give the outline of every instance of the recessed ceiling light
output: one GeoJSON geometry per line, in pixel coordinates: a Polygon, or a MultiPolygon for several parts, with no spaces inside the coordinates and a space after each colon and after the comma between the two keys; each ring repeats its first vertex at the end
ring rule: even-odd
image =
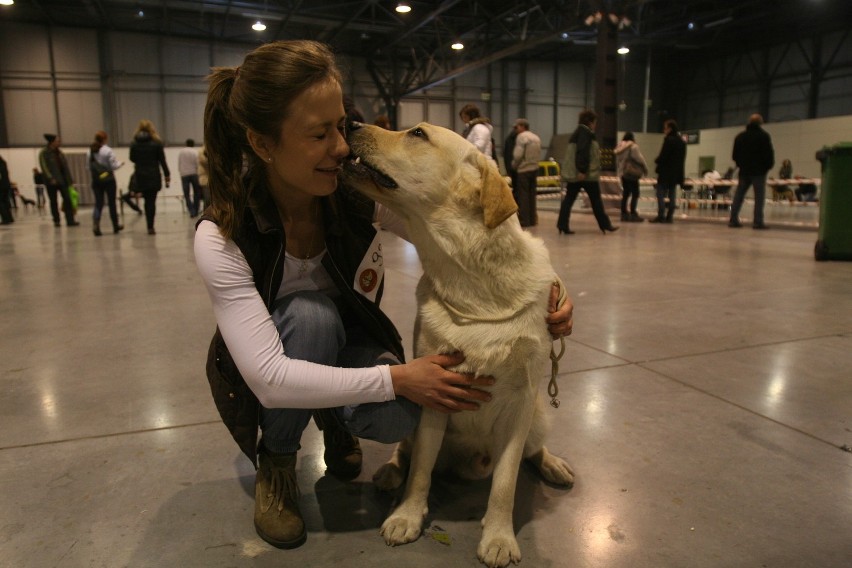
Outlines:
{"type": "Polygon", "coordinates": [[[407,13],[411,11],[411,7],[405,2],[400,2],[395,9],[397,13],[407,13]]]}
{"type": "Polygon", "coordinates": [[[0,0],[0,5],[9,6],[13,5],[14,4],[14,0],[0,0]]]}
{"type": "Polygon", "coordinates": [[[621,47],[617,49],[617,53],[621,55],[625,55],[630,52],[630,49],[628,47],[624,46],[621,47]]]}
{"type": "Polygon", "coordinates": [[[451,47],[453,50],[460,50],[464,49],[464,47],[463,43],[459,42],[456,42],[452,44],[451,47]]]}
{"type": "Polygon", "coordinates": [[[259,32],[266,30],[266,26],[262,21],[258,20],[252,25],[252,29],[259,32]]]}

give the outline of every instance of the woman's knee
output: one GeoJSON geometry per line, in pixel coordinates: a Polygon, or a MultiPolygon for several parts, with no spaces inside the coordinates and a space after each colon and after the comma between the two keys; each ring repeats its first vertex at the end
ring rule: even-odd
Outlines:
{"type": "Polygon", "coordinates": [[[293,350],[327,351],[323,359],[336,355],[345,343],[345,330],[337,308],[328,296],[320,292],[310,291],[300,291],[288,295],[275,302],[271,315],[286,349],[293,357],[302,358],[293,350]]]}

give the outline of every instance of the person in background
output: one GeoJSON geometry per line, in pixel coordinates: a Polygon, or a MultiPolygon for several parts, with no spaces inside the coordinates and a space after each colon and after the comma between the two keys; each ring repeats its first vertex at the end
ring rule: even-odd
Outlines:
{"type": "Polygon", "coordinates": [[[11,211],[10,202],[13,191],[6,161],[1,155],[0,157],[0,224],[5,225],[14,223],[14,218],[11,211]]]}
{"type": "Polygon", "coordinates": [[[731,208],[729,227],[736,228],[742,227],[739,218],[739,214],[747,191],[751,185],[754,191],[754,204],[753,229],[769,229],[764,222],[765,189],[767,174],[774,164],[774,151],[770,135],[761,127],[763,120],[762,115],[754,113],[749,119],[746,129],[735,137],[732,157],[739,169],[739,177],[731,208]]]}
{"type": "MultiPolygon", "coordinates": [[[[779,201],[782,199],[787,199],[791,204],[796,201],[796,197],[792,188],[786,184],[773,185],[773,201],[779,201]]],[[[787,159],[784,159],[779,170],[779,180],[791,180],[793,177],[793,170],[791,160],[787,159]]]]}
{"type": "Polygon", "coordinates": [[[202,198],[204,206],[199,210],[202,211],[210,206],[209,175],[209,169],[206,151],[204,146],[202,146],[198,154],[198,176],[201,189],[202,198]]]}
{"type": "Polygon", "coordinates": [[[640,178],[625,176],[625,168],[630,160],[641,169],[644,177],[648,172],[648,167],[632,132],[626,132],[614,151],[616,158],[616,169],[621,181],[623,192],[621,204],[621,222],[643,222],[644,220],[638,213],[637,209],[640,193],[640,178]]]}
{"type": "Polygon", "coordinates": [[[663,130],[664,138],[660,153],[656,159],[657,184],[655,188],[657,200],[657,216],[650,221],[653,223],[672,223],[674,214],[677,207],[676,194],[677,186],[684,184],[685,170],[686,144],[679,134],[677,122],[671,118],[664,122],[663,130]]]}
{"type": "Polygon", "coordinates": [[[152,236],[156,234],[154,226],[156,211],[156,203],[157,193],[163,188],[159,169],[162,169],[166,189],[170,183],[170,171],[166,162],[163,143],[151,121],[143,118],[139,123],[130,148],[130,159],[135,165],[134,175],[135,191],[142,194],[144,201],[144,205],[148,234],[152,236]]]}
{"type": "Polygon", "coordinates": [[[391,130],[392,128],[391,121],[387,115],[381,114],[376,117],[373,124],[387,130],[391,130]]]}
{"type": "Polygon", "coordinates": [[[496,165],[496,161],[494,158],[493,137],[492,139],[493,127],[489,119],[481,115],[480,110],[475,104],[467,104],[459,111],[459,116],[465,125],[462,136],[471,143],[492,162],[496,165]]]}
{"type": "Polygon", "coordinates": [[[183,193],[189,216],[194,219],[198,214],[201,197],[201,187],[198,174],[198,151],[194,148],[195,144],[194,139],[187,139],[185,147],[181,149],[178,155],[178,167],[181,180],[183,193]]]}
{"type": "Polygon", "coordinates": [[[515,121],[514,129],[517,133],[516,142],[513,150],[512,161],[512,166],[517,172],[518,187],[517,188],[516,199],[519,209],[519,219],[522,227],[528,227],[537,225],[537,186],[536,181],[539,167],[538,163],[541,156],[541,142],[539,136],[529,130],[529,121],[525,118],[520,118],[515,121]]]}
{"type": "MultiPolygon", "coordinates": [[[[370,262],[378,246],[376,223],[404,237],[404,223],[387,209],[339,184],[338,176],[350,152],[346,139],[347,112],[343,105],[342,78],[329,47],[316,41],[297,40],[266,43],[248,54],[238,68],[215,68],[210,77],[204,119],[205,147],[209,160],[212,203],[197,224],[194,249],[197,266],[212,303],[217,329],[210,347],[207,370],[216,405],[236,442],[256,468],[254,523],[258,535],[276,548],[295,548],[305,542],[307,534],[299,507],[296,462],[302,434],[312,417],[323,430],[324,460],[330,474],[349,479],[359,475],[363,463],[358,436],[390,444],[410,434],[418,422],[421,404],[442,412],[474,411],[491,397],[477,387],[493,383],[491,379],[446,370],[464,360],[463,354],[429,355],[404,364],[400,335],[379,306],[384,286],[382,280],[368,291],[355,284],[363,262],[370,262]]],[[[549,315],[541,314],[553,335],[571,334],[572,318],[570,300],[557,309],[554,288],[549,315]]]]}
{"type": "Polygon", "coordinates": [[[557,224],[558,233],[575,234],[570,228],[571,209],[580,191],[585,191],[591,204],[595,218],[602,233],[617,231],[619,227],[613,225],[604,208],[599,185],[600,170],[600,149],[594,133],[597,122],[596,112],[587,109],[580,112],[578,118],[578,125],[570,139],[561,171],[561,176],[567,183],[567,190],[561,204],[557,224]]]}
{"type": "Polygon", "coordinates": [[[795,193],[797,200],[804,203],[813,202],[818,202],[817,193],[817,188],[816,184],[808,182],[803,182],[804,178],[800,175],[796,175],[794,179],[798,181],[798,185],[795,193]]]}
{"type": "Polygon", "coordinates": [[[119,224],[116,203],[116,182],[114,171],[124,164],[117,159],[112,148],[107,145],[108,134],[102,130],[95,133],[94,140],[87,153],[87,162],[89,166],[92,181],[91,185],[95,199],[95,205],[93,209],[93,232],[95,236],[103,236],[99,225],[105,200],[115,234],[124,228],[119,224]]]}
{"type": "Polygon", "coordinates": [[[44,208],[46,202],[45,193],[45,178],[42,172],[37,168],[33,168],[33,181],[36,194],[37,207],[40,209],[44,208]]]}
{"type": "Polygon", "coordinates": [[[61,221],[58,202],[58,196],[62,197],[62,209],[64,213],[67,226],[71,227],[80,225],[75,219],[69,189],[73,181],[64,153],[60,150],[61,138],[54,134],[43,134],[47,144],[39,153],[39,164],[44,175],[53,222],[56,227],[61,227],[61,221]]]}
{"type": "Polygon", "coordinates": [[[512,167],[513,154],[518,133],[514,127],[504,141],[503,154],[504,165],[506,172],[510,179],[510,183],[516,204],[519,204],[519,198],[517,194],[518,188],[517,170],[512,167]]]}

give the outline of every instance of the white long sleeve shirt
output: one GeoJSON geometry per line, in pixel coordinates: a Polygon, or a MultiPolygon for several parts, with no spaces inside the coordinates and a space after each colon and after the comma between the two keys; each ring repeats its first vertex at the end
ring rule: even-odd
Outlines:
{"type": "MultiPolygon", "coordinates": [[[[288,357],[282,345],[279,334],[263,301],[256,289],[253,276],[247,261],[235,243],[221,235],[216,224],[202,220],[197,229],[194,244],[196,264],[209,294],[217,324],[239,371],[262,405],[267,408],[324,408],[354,404],[392,400],[395,396],[388,365],[379,365],[367,368],[343,368],[317,364],[288,357]]],[[[302,262],[296,259],[285,259],[284,281],[277,298],[297,289],[327,290],[331,281],[321,263],[324,252],[309,260],[309,270],[299,277],[299,270],[288,270],[286,262],[302,262]]],[[[401,220],[378,204],[374,218],[383,227],[405,238],[405,230],[401,220]]]]}

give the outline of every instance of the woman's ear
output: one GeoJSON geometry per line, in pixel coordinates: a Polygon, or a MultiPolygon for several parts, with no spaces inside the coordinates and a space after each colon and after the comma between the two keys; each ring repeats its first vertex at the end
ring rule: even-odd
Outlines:
{"type": "Polygon", "coordinates": [[[262,161],[267,162],[271,161],[272,153],[272,146],[267,136],[262,135],[250,129],[247,129],[246,134],[249,144],[254,152],[262,161]]]}

